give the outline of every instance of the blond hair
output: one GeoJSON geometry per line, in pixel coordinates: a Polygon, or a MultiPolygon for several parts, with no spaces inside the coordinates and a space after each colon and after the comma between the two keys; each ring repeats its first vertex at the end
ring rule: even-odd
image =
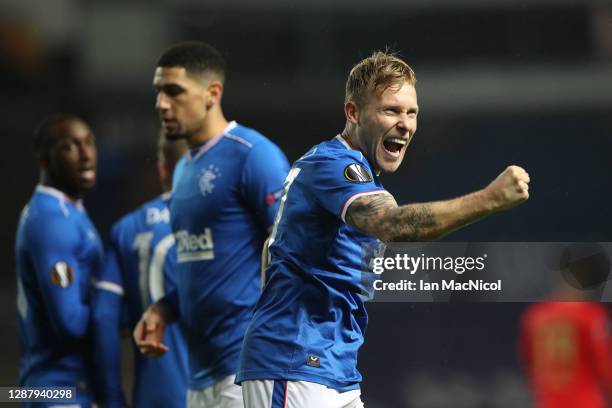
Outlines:
{"type": "Polygon", "coordinates": [[[403,60],[393,53],[380,51],[376,51],[370,56],[357,63],[351,70],[346,83],[345,92],[345,102],[352,101],[358,104],[364,102],[366,95],[371,92],[375,92],[382,93],[391,86],[402,85],[405,81],[412,85],[416,84],[416,77],[414,72],[410,66],[403,60]]]}

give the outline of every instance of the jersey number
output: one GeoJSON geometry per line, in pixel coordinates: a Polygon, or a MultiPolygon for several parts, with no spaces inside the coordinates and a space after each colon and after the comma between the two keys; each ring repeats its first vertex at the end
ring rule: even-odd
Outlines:
{"type": "MultiPolygon", "coordinates": [[[[282,217],[283,213],[288,192],[293,182],[294,182],[301,170],[301,168],[295,167],[290,170],[287,176],[284,183],[284,190],[278,210],[275,219],[272,231],[268,241],[268,248],[274,241],[275,237],[277,233],[278,226],[282,217]]],[[[268,264],[270,256],[268,252],[268,264]]]]}
{"type": "Polygon", "coordinates": [[[175,243],[174,237],[171,233],[162,239],[151,249],[151,242],[153,238],[153,232],[148,231],[136,235],[133,246],[138,252],[139,262],[139,285],[142,308],[146,308],[151,302],[152,304],[164,296],[165,292],[164,287],[164,272],[163,268],[168,251],[175,243]]]}

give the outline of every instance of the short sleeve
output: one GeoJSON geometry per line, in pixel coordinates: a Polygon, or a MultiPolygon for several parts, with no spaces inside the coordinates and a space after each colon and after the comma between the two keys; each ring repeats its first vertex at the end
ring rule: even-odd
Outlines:
{"type": "Polygon", "coordinates": [[[379,194],[386,191],[376,180],[367,164],[350,155],[342,155],[338,157],[323,157],[313,162],[309,169],[307,177],[310,189],[320,204],[329,211],[335,214],[345,222],[346,211],[352,202],[360,197],[373,194],[379,194]]]}
{"type": "Polygon", "coordinates": [[[266,140],[255,144],[251,149],[248,155],[243,169],[242,178],[242,191],[248,206],[252,209],[257,219],[264,228],[269,228],[273,224],[275,215],[281,198],[283,193],[283,184],[289,170],[289,164],[283,152],[274,144],[266,140]]]}

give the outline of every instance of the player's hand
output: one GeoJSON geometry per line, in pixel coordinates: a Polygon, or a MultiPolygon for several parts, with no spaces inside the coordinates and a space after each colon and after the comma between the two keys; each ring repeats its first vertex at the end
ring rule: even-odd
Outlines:
{"type": "Polygon", "coordinates": [[[526,201],[529,197],[529,186],[530,178],[527,172],[519,166],[511,165],[504,170],[501,174],[484,189],[487,197],[494,211],[499,211],[512,208],[526,201]]]}
{"type": "Polygon", "coordinates": [[[164,335],[165,325],[166,323],[164,318],[165,314],[163,310],[163,303],[155,303],[147,308],[134,330],[133,335],[134,340],[140,352],[149,357],[160,357],[168,351],[168,347],[162,343],[164,335]]]}

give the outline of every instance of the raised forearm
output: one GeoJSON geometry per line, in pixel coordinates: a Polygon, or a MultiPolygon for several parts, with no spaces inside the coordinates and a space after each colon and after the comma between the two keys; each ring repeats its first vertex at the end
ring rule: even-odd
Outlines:
{"type": "Polygon", "coordinates": [[[476,192],[462,197],[450,200],[425,203],[418,203],[398,206],[392,196],[385,194],[371,196],[353,203],[347,214],[347,222],[351,224],[366,234],[375,236],[385,242],[416,241],[424,241],[433,240],[438,238],[491,213],[492,209],[483,196],[483,192],[476,192]]]}
{"type": "Polygon", "coordinates": [[[428,241],[437,239],[477,220],[491,213],[492,209],[482,197],[483,192],[476,192],[455,199],[425,203],[410,204],[388,209],[379,219],[379,226],[376,236],[383,241],[390,242],[428,241]]]}
{"type": "Polygon", "coordinates": [[[527,200],[529,196],[528,188],[529,176],[522,168],[510,166],[484,189],[450,200],[413,204],[398,206],[394,198],[387,192],[361,197],[350,204],[346,214],[346,222],[368,235],[374,236],[385,242],[416,241],[433,240],[469,224],[494,212],[512,208],[527,200]]]}

